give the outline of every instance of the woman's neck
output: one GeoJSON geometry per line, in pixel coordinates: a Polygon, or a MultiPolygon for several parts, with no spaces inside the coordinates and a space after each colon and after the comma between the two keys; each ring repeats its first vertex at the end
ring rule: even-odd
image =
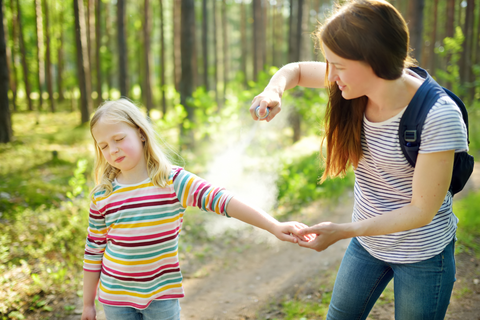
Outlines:
{"type": "Polygon", "coordinates": [[[423,82],[420,78],[415,77],[405,71],[401,77],[395,80],[386,80],[378,78],[371,91],[367,96],[368,100],[366,111],[366,116],[369,121],[376,122],[382,122],[394,116],[409,104],[416,92],[423,82]]]}

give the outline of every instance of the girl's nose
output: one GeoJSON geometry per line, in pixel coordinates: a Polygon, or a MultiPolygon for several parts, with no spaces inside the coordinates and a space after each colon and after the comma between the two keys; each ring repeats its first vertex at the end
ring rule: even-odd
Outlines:
{"type": "Polygon", "coordinates": [[[118,152],[118,147],[111,147],[110,149],[110,153],[113,154],[114,154],[118,152]]]}

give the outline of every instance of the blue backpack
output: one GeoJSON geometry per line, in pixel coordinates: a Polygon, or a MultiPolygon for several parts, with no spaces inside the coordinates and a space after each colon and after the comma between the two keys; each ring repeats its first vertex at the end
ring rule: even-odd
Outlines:
{"type": "MultiPolygon", "coordinates": [[[[468,113],[464,104],[456,95],[449,90],[440,86],[424,69],[417,67],[412,67],[411,70],[420,76],[426,79],[415,94],[401,118],[399,126],[399,136],[401,149],[404,155],[412,167],[415,167],[417,157],[421,141],[421,135],[424,123],[428,113],[440,96],[448,95],[457,105],[460,109],[467,129],[467,141],[470,143],[468,139],[468,113]]],[[[452,196],[462,190],[469,178],[474,168],[474,158],[466,152],[460,152],[455,154],[452,178],[449,190],[452,194],[452,196]]]]}

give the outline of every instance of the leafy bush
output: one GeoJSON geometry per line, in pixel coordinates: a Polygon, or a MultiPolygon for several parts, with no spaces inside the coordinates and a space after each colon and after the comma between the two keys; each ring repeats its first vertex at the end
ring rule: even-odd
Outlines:
{"type": "Polygon", "coordinates": [[[480,191],[469,195],[461,200],[454,202],[453,210],[459,220],[457,234],[458,241],[457,246],[458,250],[463,251],[475,251],[477,255],[480,255],[480,208],[478,205],[480,202],[480,191]]]}

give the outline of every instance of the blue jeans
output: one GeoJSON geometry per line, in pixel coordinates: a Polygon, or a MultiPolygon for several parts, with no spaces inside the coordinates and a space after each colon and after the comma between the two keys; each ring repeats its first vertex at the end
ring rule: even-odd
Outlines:
{"type": "Polygon", "coordinates": [[[353,237],[342,261],[337,275],[327,316],[327,320],[347,320],[366,319],[373,306],[392,278],[394,279],[395,314],[395,319],[404,320],[437,320],[444,319],[455,280],[454,240],[439,254],[427,260],[415,263],[405,264],[388,263],[373,257],[364,249],[357,239],[353,237]]]}
{"type": "Polygon", "coordinates": [[[167,300],[153,300],[147,308],[142,310],[136,309],[132,307],[120,307],[107,305],[103,305],[105,314],[107,320],[180,320],[180,305],[178,299],[171,299],[167,300]]]}

